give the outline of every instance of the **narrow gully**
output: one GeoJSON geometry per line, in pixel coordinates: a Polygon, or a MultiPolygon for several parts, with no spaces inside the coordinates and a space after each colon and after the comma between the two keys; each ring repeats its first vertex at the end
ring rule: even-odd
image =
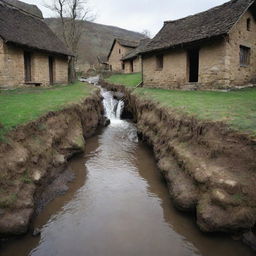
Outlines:
{"type": "Polygon", "coordinates": [[[35,256],[56,255],[107,255],[191,255],[203,255],[207,256],[226,255],[238,256],[255,255],[250,249],[241,243],[233,240],[229,237],[222,234],[208,235],[201,233],[190,215],[177,212],[171,202],[167,187],[157,167],[152,151],[143,143],[138,141],[135,124],[120,118],[124,102],[114,99],[112,93],[102,89],[103,103],[105,108],[106,116],[111,120],[111,124],[97,135],[87,141],[85,154],[70,161],[69,168],[77,174],[75,180],[70,184],[70,188],[66,195],[60,196],[51,202],[35,220],[34,225],[41,228],[41,236],[37,238],[28,235],[9,244],[2,249],[1,255],[31,255],[35,256]]]}

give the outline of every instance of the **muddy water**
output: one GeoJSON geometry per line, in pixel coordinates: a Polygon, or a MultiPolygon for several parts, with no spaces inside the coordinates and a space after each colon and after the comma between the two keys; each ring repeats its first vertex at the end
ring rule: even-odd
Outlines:
{"type": "Polygon", "coordinates": [[[77,178],[71,183],[68,193],[53,200],[34,221],[33,225],[42,229],[41,237],[34,238],[29,234],[22,238],[9,243],[0,249],[0,256],[21,256],[25,255],[42,256],[69,256],[73,255],[80,256],[119,256],[132,255],[139,256],[164,255],[183,256],[194,255],[217,256],[245,256],[255,255],[251,250],[238,241],[233,241],[229,237],[221,235],[205,235],[199,231],[192,216],[183,214],[176,211],[171,203],[166,185],[157,167],[152,152],[145,144],[138,142],[135,128],[133,124],[119,119],[123,107],[122,102],[115,101],[110,93],[103,92],[106,113],[111,120],[111,125],[92,138],[87,141],[85,154],[71,161],[69,168],[73,170],[77,178]]]}
{"type": "Polygon", "coordinates": [[[158,255],[205,255],[209,256],[224,255],[240,256],[255,255],[250,250],[239,242],[224,236],[208,236],[203,234],[198,230],[192,217],[182,214],[174,209],[169,198],[166,185],[158,171],[152,152],[142,143],[136,142],[136,138],[131,131],[135,128],[129,122],[117,120],[98,135],[88,141],[86,154],[72,161],[69,166],[77,175],[76,179],[70,186],[69,193],[52,201],[35,221],[34,225],[42,228],[41,238],[33,238],[29,235],[11,244],[4,250],[0,251],[0,255],[26,255],[41,256],[60,255],[68,256],[72,255],[101,256],[137,255],[141,256],[158,255]]]}

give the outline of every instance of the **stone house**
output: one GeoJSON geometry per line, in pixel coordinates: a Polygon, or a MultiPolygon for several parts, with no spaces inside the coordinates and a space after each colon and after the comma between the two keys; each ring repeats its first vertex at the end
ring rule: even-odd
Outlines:
{"type": "Polygon", "coordinates": [[[133,41],[125,39],[116,38],[114,40],[108,55],[108,63],[110,66],[111,71],[119,72],[123,72],[124,71],[124,67],[122,59],[125,56],[130,52],[139,46],[139,41],[133,41]]]}
{"type": "Polygon", "coordinates": [[[124,70],[124,73],[132,73],[141,72],[142,70],[142,63],[140,54],[148,43],[149,43],[150,39],[143,39],[141,40],[140,41],[139,46],[130,52],[122,58],[124,70]]]}
{"type": "Polygon", "coordinates": [[[0,3],[0,87],[14,87],[26,85],[40,85],[63,84],[68,83],[68,59],[71,54],[62,42],[52,31],[46,24],[43,19],[41,11],[36,6],[23,3],[16,0],[2,0],[0,3]]]}
{"type": "Polygon", "coordinates": [[[177,20],[165,22],[163,27],[157,35],[149,42],[141,53],[143,62],[143,78],[144,86],[168,88],[172,89],[177,88],[188,87],[204,89],[213,89],[224,88],[256,82],[256,7],[255,0],[233,0],[222,5],[201,13],[177,20]]]}

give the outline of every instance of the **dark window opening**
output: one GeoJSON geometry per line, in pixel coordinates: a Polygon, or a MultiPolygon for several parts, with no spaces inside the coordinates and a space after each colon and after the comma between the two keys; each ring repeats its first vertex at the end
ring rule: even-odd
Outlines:
{"type": "Polygon", "coordinates": [[[31,71],[31,53],[29,52],[24,52],[24,68],[25,78],[25,82],[31,82],[32,78],[31,71]]]}
{"type": "Polygon", "coordinates": [[[121,49],[119,49],[119,54],[121,54],[121,49]]]}
{"type": "Polygon", "coordinates": [[[198,82],[199,74],[199,49],[193,49],[188,51],[188,58],[189,78],[189,82],[198,82]]]}
{"type": "Polygon", "coordinates": [[[125,63],[122,63],[122,70],[125,70],[125,63]]]}
{"type": "Polygon", "coordinates": [[[163,54],[159,54],[161,55],[157,55],[156,58],[156,70],[162,70],[163,68],[164,63],[163,62],[163,54]]]}
{"type": "Polygon", "coordinates": [[[241,46],[240,47],[240,66],[248,66],[250,63],[250,49],[249,47],[241,46]]]}
{"type": "Polygon", "coordinates": [[[251,31],[251,19],[249,17],[247,20],[247,31],[251,31]]]}
{"type": "Polygon", "coordinates": [[[48,61],[49,63],[49,79],[50,85],[53,85],[54,83],[54,58],[50,56],[49,57],[48,61]]]}

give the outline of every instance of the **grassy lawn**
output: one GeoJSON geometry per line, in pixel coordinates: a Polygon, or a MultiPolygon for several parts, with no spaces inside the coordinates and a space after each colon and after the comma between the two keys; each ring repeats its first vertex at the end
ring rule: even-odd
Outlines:
{"type": "Polygon", "coordinates": [[[113,75],[107,79],[105,80],[108,82],[114,84],[119,84],[126,85],[128,87],[136,87],[142,80],[142,78],[141,73],[134,73],[130,74],[119,74],[113,75]]]}
{"type": "Polygon", "coordinates": [[[0,90],[0,124],[4,127],[0,127],[0,140],[6,132],[15,127],[21,124],[23,124],[35,119],[44,114],[50,111],[58,110],[66,106],[71,103],[77,102],[83,99],[91,93],[93,89],[93,87],[84,83],[77,82],[76,84],[65,86],[56,86],[49,88],[30,88],[26,89],[4,90],[0,90]]]}
{"type": "MultiPolygon", "coordinates": [[[[139,88],[135,88],[134,93],[154,100],[165,106],[169,107],[183,113],[195,116],[200,119],[218,121],[222,121],[226,123],[234,129],[249,133],[256,137],[256,88],[237,91],[225,92],[199,91],[189,91],[167,90],[161,89],[139,88]]],[[[130,87],[138,85],[127,75],[123,75],[126,82],[130,87]]],[[[118,80],[113,75],[108,81],[113,81],[118,80]]],[[[123,81],[119,74],[118,81],[123,81]]],[[[130,76],[135,76],[132,73],[130,76]]]]}

